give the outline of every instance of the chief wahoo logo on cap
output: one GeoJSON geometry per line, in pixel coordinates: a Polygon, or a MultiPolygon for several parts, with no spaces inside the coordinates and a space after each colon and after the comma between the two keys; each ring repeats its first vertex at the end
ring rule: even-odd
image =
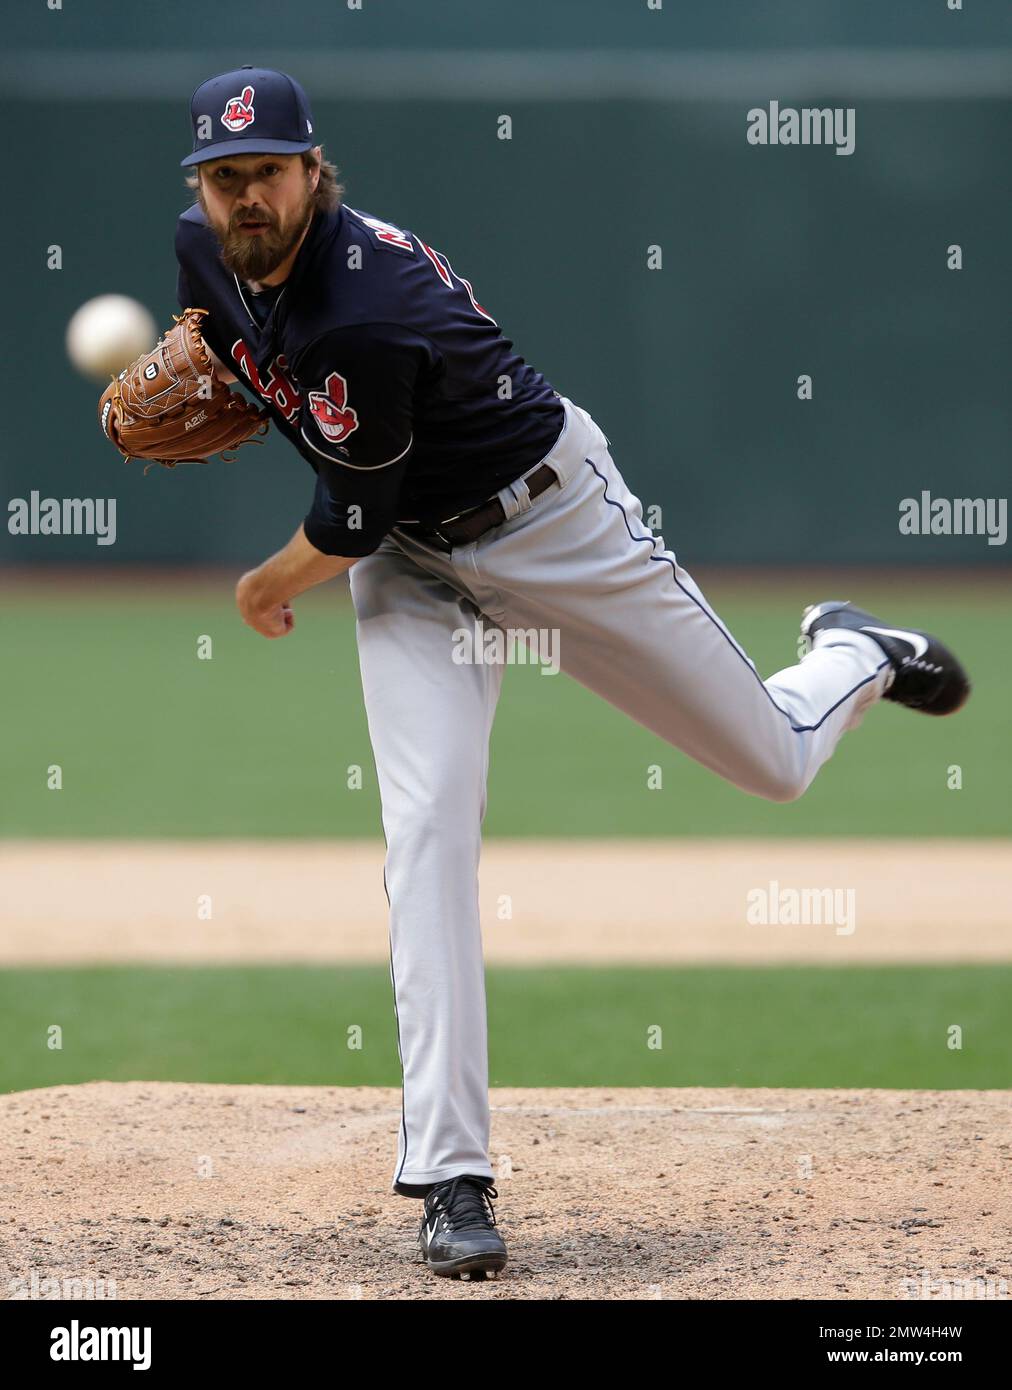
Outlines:
{"type": "Polygon", "coordinates": [[[252,86],[244,86],[241,96],[230,98],[220,119],[222,124],[229,130],[234,132],[240,130],[254,121],[254,114],[253,101],[255,90],[252,86]]]}

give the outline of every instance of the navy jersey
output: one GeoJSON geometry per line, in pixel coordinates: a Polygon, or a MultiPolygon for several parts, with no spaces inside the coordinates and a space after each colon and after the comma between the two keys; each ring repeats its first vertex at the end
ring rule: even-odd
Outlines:
{"type": "Polygon", "coordinates": [[[437,522],[481,502],[539,462],[553,448],[565,421],[560,396],[543,376],[523,360],[445,257],[410,232],[348,207],[315,215],[286,283],[257,295],[222,265],[217,240],[197,205],[180,216],[176,241],[179,305],[208,309],[202,328],[209,346],[251,392],[266,403],[274,422],[317,472],[314,499],[304,524],[310,543],[328,555],[368,555],[398,521],[437,522]]]}

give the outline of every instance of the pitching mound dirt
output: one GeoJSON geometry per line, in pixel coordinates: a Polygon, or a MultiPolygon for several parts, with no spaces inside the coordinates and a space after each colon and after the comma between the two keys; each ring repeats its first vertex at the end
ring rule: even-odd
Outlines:
{"type": "Polygon", "coordinates": [[[498,1212],[511,1260],[501,1279],[479,1285],[439,1279],[413,1260],[420,1204],[388,1192],[400,1103],[392,1089],[98,1083],[0,1096],[0,1164],[4,1223],[0,1228],[0,1276],[5,1297],[53,1296],[77,1280],[101,1293],[112,1280],[119,1299],[425,1299],[878,1298],[1003,1297],[1012,1285],[1010,1092],[594,1089],[494,1090],[492,1155],[500,1172],[498,1212]]]}

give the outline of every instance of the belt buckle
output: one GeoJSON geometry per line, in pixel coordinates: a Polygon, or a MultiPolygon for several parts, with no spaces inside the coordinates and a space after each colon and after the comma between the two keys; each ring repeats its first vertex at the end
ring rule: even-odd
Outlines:
{"type": "Polygon", "coordinates": [[[448,551],[452,551],[454,544],[448,537],[444,535],[440,528],[455,521],[464,519],[476,512],[486,505],[486,502],[481,502],[461,512],[443,519],[431,527],[432,533],[447,547],[448,551]]]}

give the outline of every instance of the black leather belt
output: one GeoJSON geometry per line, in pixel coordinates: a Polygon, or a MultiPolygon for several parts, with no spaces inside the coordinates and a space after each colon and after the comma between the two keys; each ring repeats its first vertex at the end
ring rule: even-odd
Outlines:
{"type": "MultiPolygon", "coordinates": [[[[490,529],[506,522],[506,513],[497,495],[475,507],[435,524],[415,522],[401,522],[394,528],[449,553],[454,547],[476,541],[490,529]]],[[[532,501],[560,478],[548,464],[543,464],[524,479],[532,501]]]]}

